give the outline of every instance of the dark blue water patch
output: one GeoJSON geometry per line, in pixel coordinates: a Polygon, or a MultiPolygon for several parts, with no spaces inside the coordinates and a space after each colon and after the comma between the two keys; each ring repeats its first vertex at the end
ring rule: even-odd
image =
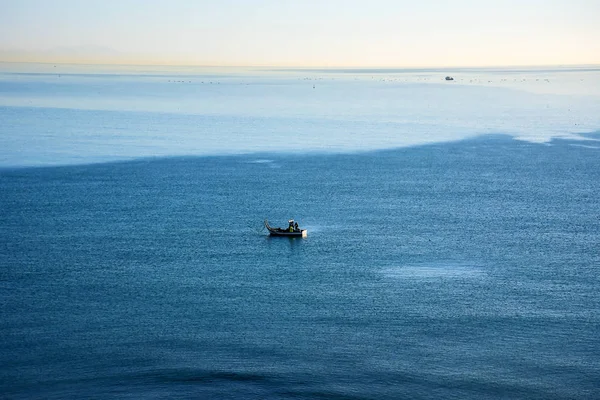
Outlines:
{"type": "Polygon", "coordinates": [[[571,146],[578,147],[592,151],[596,150],[600,150],[600,130],[595,132],[591,132],[579,134],[580,138],[556,138],[551,141],[550,144],[557,144],[561,146],[571,146]]]}
{"type": "Polygon", "coordinates": [[[593,132],[589,132],[581,134],[579,135],[581,136],[594,139],[600,139],[600,131],[591,131],[593,132]]]}
{"type": "Polygon", "coordinates": [[[596,151],[559,141],[543,146],[499,137],[455,143],[350,155],[321,155],[267,154],[220,157],[158,159],[96,165],[0,170],[0,296],[1,312],[0,391],[10,398],[153,397],[214,398],[550,398],[593,398],[598,389],[599,270],[599,160],[596,151]],[[280,226],[293,216],[309,231],[308,239],[269,238],[261,225],[264,218],[280,226]]]}

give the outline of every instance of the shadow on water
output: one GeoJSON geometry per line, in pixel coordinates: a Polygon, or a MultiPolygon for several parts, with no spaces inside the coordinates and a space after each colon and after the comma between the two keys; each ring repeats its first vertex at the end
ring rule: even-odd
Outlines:
{"type": "Polygon", "coordinates": [[[308,238],[296,237],[274,237],[267,234],[266,239],[270,246],[278,246],[288,248],[291,250],[294,250],[300,247],[308,238]]]}

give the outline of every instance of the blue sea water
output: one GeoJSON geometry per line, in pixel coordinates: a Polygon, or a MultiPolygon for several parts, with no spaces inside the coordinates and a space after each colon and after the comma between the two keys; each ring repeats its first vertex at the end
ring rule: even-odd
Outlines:
{"type": "Polygon", "coordinates": [[[555,138],[582,139],[581,134],[599,131],[600,122],[600,67],[573,67],[558,69],[455,70],[450,72],[425,70],[295,70],[120,67],[0,64],[0,117],[2,124],[0,139],[0,167],[64,165],[170,156],[241,154],[260,152],[297,152],[343,153],[394,148],[452,141],[488,134],[504,134],[531,142],[547,142],[555,138]],[[456,77],[454,82],[443,81],[447,72],[456,77]]]}
{"type": "Polygon", "coordinates": [[[173,70],[161,71],[59,66],[3,66],[0,83],[0,209],[0,398],[101,398],[396,399],[401,398],[594,399],[600,395],[600,250],[600,176],[599,93],[597,69],[451,71],[456,81],[446,84],[438,71],[173,70]],[[262,227],[263,219],[282,226],[293,216],[309,233],[306,239],[270,238],[262,227]]]}

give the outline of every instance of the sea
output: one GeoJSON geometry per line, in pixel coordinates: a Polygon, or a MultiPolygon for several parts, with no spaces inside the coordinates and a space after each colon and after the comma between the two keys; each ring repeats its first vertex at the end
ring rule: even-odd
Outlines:
{"type": "Polygon", "coordinates": [[[596,399],[600,398],[600,66],[423,69],[247,68],[118,66],[0,63],[0,398],[9,399],[596,399]],[[269,237],[262,221],[284,228],[292,217],[309,233],[306,238],[269,237]]]}

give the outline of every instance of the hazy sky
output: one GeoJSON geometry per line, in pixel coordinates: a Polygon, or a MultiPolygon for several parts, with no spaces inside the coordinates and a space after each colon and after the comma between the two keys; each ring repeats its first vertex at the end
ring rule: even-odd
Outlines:
{"type": "Polygon", "coordinates": [[[600,0],[458,0],[452,1],[408,0],[246,0],[147,0],[0,0],[0,59],[31,58],[53,61],[88,61],[214,65],[376,66],[448,66],[582,64],[600,64],[600,0]]]}

